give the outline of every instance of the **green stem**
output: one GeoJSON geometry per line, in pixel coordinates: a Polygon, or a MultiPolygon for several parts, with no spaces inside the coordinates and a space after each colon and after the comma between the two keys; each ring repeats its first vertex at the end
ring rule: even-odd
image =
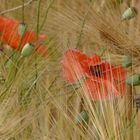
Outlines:
{"type": "Polygon", "coordinates": [[[82,20],[81,30],[79,34],[78,39],[76,46],[76,48],[79,48],[82,37],[83,33],[83,30],[85,25],[86,19],[89,13],[90,9],[92,5],[92,0],[90,2],[90,3],[88,11],[85,13],[83,21],[82,20]]]}
{"type": "Polygon", "coordinates": [[[36,29],[37,29],[36,33],[36,37],[38,40],[39,30],[39,24],[40,16],[40,12],[41,0],[38,0],[37,11],[37,24],[36,29]]]}
{"type": "Polygon", "coordinates": [[[55,0],[50,0],[50,2],[46,10],[46,13],[42,23],[40,26],[39,31],[43,29],[41,28],[43,28],[48,16],[49,9],[50,9],[55,0]]]}
{"type": "MultiPolygon", "coordinates": [[[[38,40],[39,30],[39,24],[40,16],[40,12],[41,0],[38,1],[37,10],[37,20],[36,33],[36,40],[38,40]]],[[[35,88],[36,90],[37,82],[38,73],[37,68],[37,57],[35,54],[35,71],[36,69],[35,79],[36,83],[35,81],[35,88]]],[[[36,47],[37,47],[37,46],[36,45],[36,47]]]]}
{"type": "Polygon", "coordinates": [[[22,23],[24,23],[24,0],[22,0],[22,23]]]}

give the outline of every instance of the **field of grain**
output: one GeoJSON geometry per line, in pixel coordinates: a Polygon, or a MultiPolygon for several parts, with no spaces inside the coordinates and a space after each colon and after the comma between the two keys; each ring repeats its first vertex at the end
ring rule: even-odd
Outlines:
{"type": "Polygon", "coordinates": [[[140,103],[140,27],[140,17],[139,13],[140,5],[140,1],[136,0],[0,0],[0,91],[0,140],[140,140],[140,115],[139,111],[140,103]],[[35,48],[30,54],[28,49],[26,53],[22,50],[18,50],[24,41],[24,35],[17,47],[14,43],[18,41],[18,35],[15,35],[17,28],[11,34],[12,26],[8,26],[13,19],[18,23],[25,23],[27,27],[26,31],[33,33],[34,41],[25,43],[32,43],[35,48]],[[129,13],[124,16],[130,16],[130,19],[122,20],[122,15],[129,7],[134,8],[134,15],[128,15],[133,13],[129,13]],[[42,41],[47,50],[47,54],[43,56],[41,51],[37,51],[38,43],[42,41]],[[3,17],[10,19],[7,25],[3,25],[3,17]],[[39,35],[46,39],[38,40],[39,35]],[[93,62],[97,54],[100,64],[97,59],[93,62]],[[119,70],[112,70],[121,66],[119,70]],[[106,72],[106,81],[103,77],[106,72]],[[103,71],[101,65],[105,65],[103,71]],[[96,95],[101,93],[101,97],[96,95]],[[133,64],[127,65],[129,62],[133,64]],[[15,47],[18,49],[13,49],[15,47]]]}

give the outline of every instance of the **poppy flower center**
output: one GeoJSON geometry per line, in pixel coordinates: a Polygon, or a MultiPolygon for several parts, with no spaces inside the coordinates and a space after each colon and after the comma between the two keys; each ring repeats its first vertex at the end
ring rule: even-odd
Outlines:
{"type": "Polygon", "coordinates": [[[98,65],[94,66],[90,66],[90,70],[91,74],[98,77],[102,77],[103,76],[103,72],[100,66],[101,65],[98,65]]]}

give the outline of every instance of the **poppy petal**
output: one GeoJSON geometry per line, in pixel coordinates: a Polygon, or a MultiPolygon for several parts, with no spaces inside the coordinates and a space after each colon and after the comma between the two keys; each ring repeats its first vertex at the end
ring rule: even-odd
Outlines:
{"type": "Polygon", "coordinates": [[[47,48],[45,48],[47,47],[43,45],[39,45],[37,48],[37,53],[41,55],[42,56],[47,56],[48,52],[47,48]]]}
{"type": "Polygon", "coordinates": [[[119,96],[121,96],[123,92],[124,95],[125,92],[122,91],[122,92],[118,92],[116,86],[114,84],[107,80],[104,80],[100,78],[99,78],[90,77],[86,79],[84,84],[83,87],[85,95],[86,95],[92,99],[93,100],[101,100],[113,98],[119,96]]]}
{"type": "Polygon", "coordinates": [[[88,62],[90,62],[90,58],[88,57],[84,54],[79,51],[78,51],[75,49],[69,49],[69,50],[65,52],[62,63],[63,69],[63,73],[64,79],[72,83],[77,81],[79,79],[86,75],[86,72],[89,71],[88,68],[88,62]]]}
{"type": "Polygon", "coordinates": [[[92,70],[91,72],[93,76],[95,72],[98,74],[96,75],[100,74],[98,75],[102,75],[98,77],[101,77],[106,80],[111,80],[111,71],[112,67],[110,63],[109,65],[109,63],[105,61],[102,61],[97,63],[93,65],[92,64],[92,69],[90,69],[95,71],[94,73],[92,70]]]}
{"type": "Polygon", "coordinates": [[[121,81],[126,79],[126,68],[122,66],[119,66],[112,68],[113,78],[118,80],[121,81]]]}
{"type": "MultiPolygon", "coordinates": [[[[0,26],[1,40],[5,43],[9,45],[11,47],[15,49],[18,48],[18,47],[20,43],[20,47],[19,50],[20,52],[26,43],[31,43],[35,45],[36,44],[36,40],[37,42],[46,40],[46,35],[40,35],[38,36],[38,40],[37,41],[36,35],[36,33],[34,32],[26,31],[23,37],[21,45],[20,42],[20,35],[18,33],[18,27],[20,23],[16,20],[8,18],[1,16],[0,17],[0,26]]],[[[47,54],[47,52],[46,47],[44,47],[40,44],[38,44],[37,47],[37,52],[42,55],[43,55],[43,56],[47,54]]]]}
{"type": "Polygon", "coordinates": [[[94,67],[96,68],[98,64],[99,67],[97,68],[103,73],[103,77],[101,78],[104,78],[106,80],[110,80],[111,81],[113,79],[120,81],[127,79],[126,78],[126,69],[122,66],[113,66],[107,62],[106,61],[102,61],[102,62],[95,65],[94,67]]]}
{"type": "Polygon", "coordinates": [[[89,57],[86,55],[75,49],[70,49],[66,52],[65,52],[62,63],[63,65],[63,75],[66,81],[73,83],[80,79],[84,76],[86,76],[86,78],[83,84],[83,87],[85,95],[87,95],[93,100],[100,100],[112,98],[124,95],[126,92],[126,81],[125,83],[126,75],[126,69],[121,66],[113,66],[109,63],[105,61],[102,61],[100,57],[96,55],[92,56],[94,57],[89,57]]]}
{"type": "Polygon", "coordinates": [[[97,55],[95,55],[91,57],[90,65],[95,66],[93,65],[97,65],[97,64],[102,62],[101,57],[97,55]]]}

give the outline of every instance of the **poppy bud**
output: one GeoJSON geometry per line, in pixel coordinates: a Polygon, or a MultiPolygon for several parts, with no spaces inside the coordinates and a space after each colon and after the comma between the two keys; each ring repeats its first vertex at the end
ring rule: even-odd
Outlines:
{"type": "Polygon", "coordinates": [[[84,110],[77,116],[76,120],[76,124],[79,124],[84,123],[88,124],[89,120],[89,118],[88,111],[84,110]]]}
{"type": "Polygon", "coordinates": [[[31,55],[35,49],[34,45],[33,45],[29,43],[25,44],[21,52],[22,57],[25,57],[31,55]]]}
{"type": "Polygon", "coordinates": [[[139,85],[140,83],[140,75],[134,74],[136,75],[134,75],[130,77],[128,77],[126,81],[128,85],[135,86],[139,85]]]}
{"type": "Polygon", "coordinates": [[[123,62],[123,64],[121,64],[125,67],[128,67],[132,65],[132,57],[128,56],[125,56],[123,62]]]}
{"type": "Polygon", "coordinates": [[[140,108],[140,94],[138,94],[134,96],[134,101],[136,105],[137,108],[140,108]]]}
{"type": "Polygon", "coordinates": [[[136,16],[137,14],[137,10],[133,7],[129,7],[129,8],[125,10],[122,16],[122,20],[128,20],[136,16]]]}
{"type": "Polygon", "coordinates": [[[25,32],[27,27],[25,23],[20,23],[18,27],[18,33],[20,36],[21,38],[23,36],[25,32]]]}

